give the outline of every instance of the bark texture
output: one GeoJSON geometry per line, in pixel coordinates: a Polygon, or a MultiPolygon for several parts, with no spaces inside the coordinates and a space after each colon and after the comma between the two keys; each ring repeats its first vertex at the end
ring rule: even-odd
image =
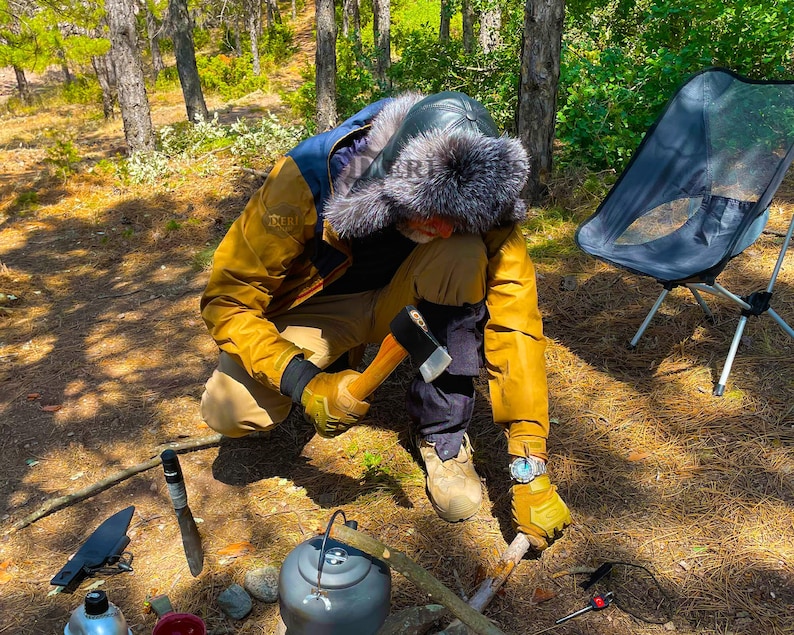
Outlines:
{"type": "Polygon", "coordinates": [[[548,180],[552,170],[552,152],[555,128],[557,91],[559,82],[561,41],[565,6],[563,0],[527,0],[525,7],[525,14],[521,61],[521,71],[518,112],[518,133],[530,156],[530,174],[523,196],[533,203],[540,201],[547,192],[548,180]]]}
{"type": "Polygon", "coordinates": [[[132,152],[154,150],[155,144],[150,109],[145,86],[142,64],[136,29],[134,0],[106,0],[105,5],[111,40],[111,54],[116,72],[119,104],[123,122],[126,142],[132,152]]]}
{"type": "Polygon", "coordinates": [[[391,53],[390,40],[390,0],[373,0],[373,33],[377,56],[376,61],[376,77],[383,87],[387,89],[391,88],[391,83],[388,77],[388,71],[390,67],[390,57],[391,53]]]}
{"type": "Polygon", "coordinates": [[[118,102],[115,73],[111,56],[108,54],[101,56],[96,56],[92,57],[92,64],[102,92],[103,108],[103,115],[106,120],[110,120],[115,118],[115,106],[118,102]]]}
{"type": "Polygon", "coordinates": [[[203,95],[197,68],[193,38],[193,26],[187,5],[187,0],[169,0],[169,16],[176,60],[176,64],[189,121],[196,122],[200,118],[207,121],[208,112],[203,95]]]}
{"type": "Polygon", "coordinates": [[[336,46],[337,30],[335,18],[334,0],[316,0],[315,4],[316,14],[316,56],[315,60],[316,74],[316,91],[317,107],[316,120],[318,132],[322,132],[332,129],[337,123],[336,92],[336,46]]]}
{"type": "Polygon", "coordinates": [[[17,90],[21,100],[24,104],[29,105],[32,103],[32,96],[26,76],[22,68],[15,66],[13,67],[17,84],[17,90]]]}

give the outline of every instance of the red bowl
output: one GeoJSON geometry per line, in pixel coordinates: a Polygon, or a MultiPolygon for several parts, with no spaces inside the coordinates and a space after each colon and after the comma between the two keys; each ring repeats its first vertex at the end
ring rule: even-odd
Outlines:
{"type": "Polygon", "coordinates": [[[202,619],[190,613],[168,613],[158,620],[153,630],[152,635],[206,635],[206,627],[202,619]]]}

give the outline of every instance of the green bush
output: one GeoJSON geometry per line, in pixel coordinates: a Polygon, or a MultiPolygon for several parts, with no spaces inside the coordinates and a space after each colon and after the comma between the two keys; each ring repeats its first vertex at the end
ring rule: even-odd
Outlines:
{"type": "Polygon", "coordinates": [[[230,127],[230,132],[235,138],[231,148],[231,153],[240,159],[243,165],[249,166],[255,163],[262,165],[270,165],[279,157],[291,149],[307,135],[307,129],[302,126],[283,126],[274,114],[270,114],[261,118],[253,128],[247,121],[239,120],[230,127]]]}
{"type": "Polygon", "coordinates": [[[196,58],[198,70],[202,85],[206,90],[218,93],[225,99],[230,100],[238,98],[258,90],[265,90],[269,84],[266,75],[254,76],[253,71],[253,63],[251,54],[247,53],[239,57],[222,54],[210,57],[200,55],[196,58]]]}
{"type": "Polygon", "coordinates": [[[260,42],[260,49],[270,61],[276,64],[282,63],[290,58],[297,50],[294,40],[294,34],[292,29],[287,23],[275,24],[269,29],[265,29],[260,42]]]}
{"type": "Polygon", "coordinates": [[[63,86],[62,93],[64,99],[67,103],[76,104],[102,104],[102,91],[96,76],[85,76],[79,75],[71,82],[63,86]]]}

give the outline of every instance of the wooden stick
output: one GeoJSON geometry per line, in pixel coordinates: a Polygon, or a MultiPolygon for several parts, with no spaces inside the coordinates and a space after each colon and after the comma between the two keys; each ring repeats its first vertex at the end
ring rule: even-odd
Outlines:
{"type": "Polygon", "coordinates": [[[506,635],[483,615],[465,603],[431,574],[408,558],[405,554],[391,549],[384,544],[369,536],[339,523],[335,523],[331,527],[329,535],[338,540],[385,562],[391,567],[406,577],[424,592],[449,609],[449,611],[479,635],[506,635]]]}
{"type": "MultiPolygon", "coordinates": [[[[500,559],[492,576],[485,579],[467,604],[481,613],[490,602],[531,546],[525,534],[518,533],[500,559]]],[[[445,630],[441,631],[436,635],[463,635],[469,631],[459,618],[449,624],[445,630]]]]}
{"type": "Polygon", "coordinates": [[[177,452],[183,452],[210,447],[218,444],[222,437],[219,433],[206,436],[194,438],[181,442],[167,443],[159,446],[155,456],[146,461],[119,471],[95,483],[73,493],[48,500],[34,512],[13,524],[10,530],[5,531],[4,535],[17,531],[56,511],[101,492],[113,485],[123,481],[138,473],[151,469],[161,463],[160,454],[162,450],[170,448],[177,452]]]}

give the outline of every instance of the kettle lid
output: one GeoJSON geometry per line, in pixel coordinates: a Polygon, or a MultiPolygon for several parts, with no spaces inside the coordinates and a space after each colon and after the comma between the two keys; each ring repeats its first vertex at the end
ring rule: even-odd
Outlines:
{"type": "MultiPolygon", "coordinates": [[[[370,557],[359,550],[330,538],[325,543],[320,584],[323,589],[338,589],[350,587],[360,582],[369,574],[372,564],[370,557]]],[[[313,586],[317,584],[323,538],[319,536],[305,542],[299,546],[298,563],[298,570],[307,583],[313,586]]]]}

